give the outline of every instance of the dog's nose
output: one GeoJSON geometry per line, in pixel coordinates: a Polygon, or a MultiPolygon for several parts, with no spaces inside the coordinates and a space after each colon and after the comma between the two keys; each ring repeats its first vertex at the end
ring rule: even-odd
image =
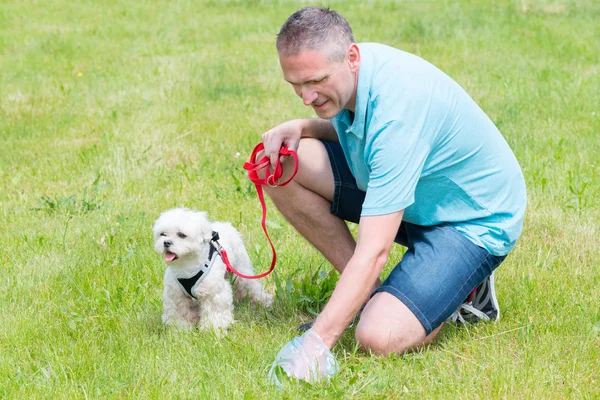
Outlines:
{"type": "Polygon", "coordinates": [[[164,247],[166,248],[170,248],[168,247],[172,246],[173,242],[168,240],[166,241],[164,241],[164,247]]]}

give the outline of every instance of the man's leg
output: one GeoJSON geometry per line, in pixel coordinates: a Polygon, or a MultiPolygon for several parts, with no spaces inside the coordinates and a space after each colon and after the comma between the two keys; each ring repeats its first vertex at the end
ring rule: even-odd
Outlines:
{"type": "MultiPolygon", "coordinates": [[[[302,236],[306,239],[341,273],[355,251],[356,243],[344,220],[330,213],[331,202],[333,201],[335,185],[332,169],[326,149],[320,140],[306,138],[301,140],[298,150],[299,167],[297,175],[291,182],[284,186],[276,187],[263,186],[265,191],[282,214],[302,236]]],[[[293,169],[293,159],[287,158],[284,162],[284,174],[280,181],[287,180],[293,169]]]]}
{"type": "Polygon", "coordinates": [[[399,299],[387,292],[379,292],[369,301],[363,311],[355,333],[356,340],[363,348],[368,349],[377,354],[386,355],[393,353],[399,354],[425,346],[433,341],[443,326],[442,324],[428,335],[418,318],[399,299]]]}
{"type": "Polygon", "coordinates": [[[362,347],[379,354],[403,353],[428,344],[437,336],[443,323],[451,316],[471,290],[484,280],[505,258],[493,256],[484,249],[474,244],[450,225],[424,227],[403,222],[401,229],[406,233],[408,248],[402,259],[371,298],[364,310],[356,330],[356,338],[362,347]]]}

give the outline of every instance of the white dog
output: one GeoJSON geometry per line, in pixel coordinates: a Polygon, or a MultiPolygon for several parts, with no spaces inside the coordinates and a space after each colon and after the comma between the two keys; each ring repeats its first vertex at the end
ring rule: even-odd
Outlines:
{"type": "MultiPolygon", "coordinates": [[[[215,247],[213,232],[218,233],[218,242],[226,251],[232,266],[244,275],[254,275],[253,266],[245,248],[239,232],[229,223],[210,222],[205,212],[198,212],[183,208],[176,208],[163,212],[153,225],[155,250],[164,257],[167,267],[164,278],[164,291],[163,295],[164,311],[162,318],[164,323],[190,329],[196,324],[202,329],[226,330],[234,321],[232,313],[233,305],[233,295],[232,286],[226,278],[226,266],[215,247]]],[[[235,276],[235,295],[236,301],[245,297],[266,307],[273,303],[273,295],[266,292],[258,279],[244,279],[235,276]]]]}

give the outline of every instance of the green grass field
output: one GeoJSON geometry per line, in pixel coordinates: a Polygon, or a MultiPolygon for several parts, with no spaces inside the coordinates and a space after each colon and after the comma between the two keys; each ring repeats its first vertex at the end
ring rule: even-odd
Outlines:
{"type": "MultiPolygon", "coordinates": [[[[259,224],[261,208],[241,165],[264,131],[289,118],[312,115],[282,79],[274,46],[275,33],[290,13],[309,2],[273,1],[54,1],[6,0],[0,4],[0,222],[0,399],[52,398],[248,398],[530,398],[600,398],[600,266],[598,244],[600,220],[600,163],[600,4],[597,0],[375,1],[324,3],[346,15],[359,42],[377,41],[421,55],[459,81],[497,124],[521,163],[528,186],[529,205],[522,240],[498,272],[496,285],[503,318],[499,322],[462,328],[448,325],[431,347],[410,355],[380,358],[356,350],[350,330],[333,349],[341,364],[341,372],[330,384],[289,385],[282,392],[267,383],[266,374],[278,350],[295,335],[295,328],[323,305],[336,278],[322,258],[291,229],[271,205],[268,224],[280,257],[276,272],[263,282],[278,296],[272,310],[241,303],[235,312],[237,322],[225,338],[198,331],[186,333],[165,330],[161,322],[163,261],[153,252],[151,224],[161,211],[180,205],[208,211],[213,219],[228,220],[241,230],[258,271],[268,268],[271,253],[259,224]]],[[[400,257],[402,249],[394,249],[392,259],[400,257]]]]}

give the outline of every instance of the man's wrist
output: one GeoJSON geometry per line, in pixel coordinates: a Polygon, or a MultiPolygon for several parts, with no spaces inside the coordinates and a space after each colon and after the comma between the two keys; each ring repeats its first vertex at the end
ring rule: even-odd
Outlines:
{"type": "Polygon", "coordinates": [[[336,335],[335,333],[323,326],[322,322],[319,317],[315,322],[311,330],[319,336],[328,350],[331,350],[339,338],[340,335],[336,335]]]}
{"type": "Polygon", "coordinates": [[[311,119],[297,119],[300,128],[301,134],[301,138],[314,137],[314,133],[312,128],[311,130],[310,122],[311,124],[311,119]]]}

